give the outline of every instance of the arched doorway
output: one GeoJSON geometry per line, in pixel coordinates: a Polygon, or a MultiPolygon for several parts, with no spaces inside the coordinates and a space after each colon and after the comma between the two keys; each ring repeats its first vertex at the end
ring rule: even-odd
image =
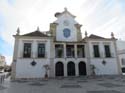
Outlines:
{"type": "Polygon", "coordinates": [[[58,76],[64,76],[64,66],[62,62],[57,62],[55,68],[55,75],[58,76]]]}
{"type": "Polygon", "coordinates": [[[81,61],[78,66],[79,66],[79,75],[86,75],[86,66],[85,62],[83,62],[81,61]]]}
{"type": "Polygon", "coordinates": [[[67,68],[67,72],[68,76],[75,76],[75,65],[71,60],[69,63],[68,61],[67,68]]]}

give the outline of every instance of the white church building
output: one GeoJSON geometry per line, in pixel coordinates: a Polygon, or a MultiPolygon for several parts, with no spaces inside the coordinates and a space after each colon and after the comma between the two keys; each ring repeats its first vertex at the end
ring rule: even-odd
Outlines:
{"type": "Polygon", "coordinates": [[[85,37],[82,37],[81,30],[80,30],[82,25],[75,21],[75,16],[72,14],[65,8],[64,12],[59,13],[59,12],[54,15],[58,19],[52,23],[50,23],[50,27],[49,31],[43,33],[37,27],[37,30],[33,32],[24,34],[25,35],[20,35],[20,31],[18,28],[16,36],[15,34],[14,36],[15,40],[13,57],[12,68],[12,79],[35,78],[44,78],[46,73],[47,73],[48,77],[57,77],[62,76],[60,77],[77,76],[87,76],[95,74],[96,75],[117,75],[121,74],[121,70],[118,58],[117,51],[116,40],[112,32],[111,34],[111,38],[106,38],[92,34],[88,36],[86,31],[85,33],[85,37]],[[45,69],[45,67],[47,68],[49,69],[45,69]]]}

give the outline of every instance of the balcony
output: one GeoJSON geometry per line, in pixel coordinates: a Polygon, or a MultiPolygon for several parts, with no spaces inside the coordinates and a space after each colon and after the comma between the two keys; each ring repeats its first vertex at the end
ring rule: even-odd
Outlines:
{"type": "Polygon", "coordinates": [[[58,44],[56,45],[55,46],[55,58],[64,58],[64,50],[63,45],[59,44],[58,44]]]}
{"type": "Polygon", "coordinates": [[[75,56],[75,54],[74,45],[66,45],[66,54],[67,58],[74,58],[75,56]]]}
{"type": "Polygon", "coordinates": [[[77,57],[80,58],[84,58],[85,56],[85,54],[84,45],[77,45],[77,57]]]}

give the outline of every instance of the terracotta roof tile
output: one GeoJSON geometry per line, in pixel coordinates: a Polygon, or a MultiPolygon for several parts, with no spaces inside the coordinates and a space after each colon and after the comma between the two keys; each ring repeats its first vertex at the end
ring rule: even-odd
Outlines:
{"type": "Polygon", "coordinates": [[[28,33],[21,36],[30,36],[43,37],[50,37],[48,36],[43,33],[39,31],[35,31],[30,33],[28,33]]]}
{"type": "Polygon", "coordinates": [[[92,34],[89,36],[89,38],[94,39],[107,39],[103,37],[102,37],[92,34]]]}

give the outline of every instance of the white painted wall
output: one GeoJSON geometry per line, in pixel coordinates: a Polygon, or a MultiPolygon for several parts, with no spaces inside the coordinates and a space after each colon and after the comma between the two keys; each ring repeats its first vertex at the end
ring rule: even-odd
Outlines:
{"type": "Polygon", "coordinates": [[[90,64],[94,65],[96,69],[95,70],[96,75],[118,75],[119,74],[118,71],[117,62],[116,58],[108,58],[110,59],[105,59],[106,63],[104,66],[102,63],[103,59],[91,59],[91,63],[90,64]]]}
{"type": "Polygon", "coordinates": [[[45,67],[44,69],[43,65],[48,64],[49,64],[49,60],[45,59],[36,59],[34,60],[37,64],[34,66],[31,65],[31,61],[32,63],[33,59],[18,59],[16,65],[16,78],[43,78],[45,74],[45,67]]]}
{"type": "Polygon", "coordinates": [[[99,40],[92,40],[87,42],[89,42],[89,46],[90,50],[89,48],[90,52],[90,64],[92,64],[96,67],[95,71],[97,75],[106,75],[119,74],[118,71],[117,57],[116,56],[115,47],[113,41],[109,41],[99,40]],[[113,57],[110,58],[105,58],[105,52],[104,45],[109,45],[110,47],[111,56],[113,57]],[[94,58],[94,54],[93,45],[99,45],[99,47],[100,57],[98,58],[94,58]],[[104,59],[106,61],[106,65],[103,65],[102,62],[104,59]]]}
{"type": "Polygon", "coordinates": [[[58,23],[56,31],[56,40],[59,41],[67,41],[72,42],[73,41],[77,41],[77,31],[75,26],[74,25],[78,23],[72,18],[74,17],[72,17],[66,13],[67,14],[64,14],[57,19],[54,23],[58,23]],[[66,38],[65,38],[63,34],[63,29],[65,28],[69,28],[71,31],[70,37],[66,38]],[[69,26],[66,26],[63,24],[64,20],[68,20],[69,22],[69,26]]]}

